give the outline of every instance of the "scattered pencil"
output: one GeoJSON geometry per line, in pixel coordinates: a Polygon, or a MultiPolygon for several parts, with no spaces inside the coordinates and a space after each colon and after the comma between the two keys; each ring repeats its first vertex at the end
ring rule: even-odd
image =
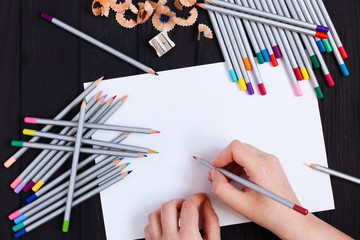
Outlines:
{"type": "Polygon", "coordinates": [[[317,164],[315,164],[311,163],[313,164],[306,164],[309,166],[314,169],[318,170],[333,176],[347,180],[355,183],[360,184],[360,178],[357,178],[353,176],[328,168],[317,164]]]}
{"type": "Polygon", "coordinates": [[[211,169],[215,169],[219,171],[227,177],[249,188],[282,204],[304,215],[308,215],[308,210],[286,199],[267,190],[251,182],[232,173],[222,168],[213,167],[210,163],[209,161],[193,156],[193,158],[201,164],[211,169]]]}

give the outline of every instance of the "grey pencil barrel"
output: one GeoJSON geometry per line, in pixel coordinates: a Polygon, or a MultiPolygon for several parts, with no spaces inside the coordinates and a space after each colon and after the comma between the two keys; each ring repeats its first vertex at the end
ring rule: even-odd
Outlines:
{"type": "MultiPolygon", "coordinates": [[[[89,148],[80,148],[80,152],[83,153],[92,154],[109,155],[113,156],[132,157],[138,157],[138,153],[126,152],[122,151],[110,150],[99,149],[89,148]]],[[[37,143],[23,142],[23,145],[29,147],[29,148],[42,149],[49,149],[54,150],[54,149],[58,151],[72,152],[74,151],[74,147],[70,146],[66,146],[54,145],[49,144],[37,143]]]]}
{"type": "Polygon", "coordinates": [[[284,29],[301,33],[312,36],[316,36],[316,31],[303,28],[295,26],[280,22],[274,21],[269,19],[263,18],[248,14],[231,10],[224,8],[218,7],[211,5],[206,5],[205,9],[207,10],[216,12],[221,13],[232,16],[245,19],[247,20],[256,22],[284,29]]]}
{"type": "MultiPolygon", "coordinates": [[[[50,150],[43,150],[25,169],[21,172],[19,176],[21,179],[26,180],[23,182],[27,183],[31,178],[30,177],[27,181],[25,178],[38,164],[42,159],[50,154],[50,150]]],[[[62,129],[60,133],[63,134],[68,134],[69,130],[70,132],[71,127],[64,127],[66,128],[62,129]]],[[[96,100],[96,99],[94,96],[90,101],[91,106],[95,104],[96,100]]],[[[77,115],[71,120],[76,121],[77,121],[79,117],[79,114],[75,114],[77,115]]],[[[51,144],[55,144],[59,142],[56,139],[55,141],[51,141],[51,144]]],[[[31,140],[30,141],[31,143],[31,140]]]]}
{"type": "MultiPolygon", "coordinates": [[[[114,184],[123,179],[123,175],[119,175],[119,176],[96,188],[90,191],[85,194],[74,200],[72,207],[88,199],[114,184]]],[[[62,207],[57,209],[53,212],[47,215],[34,223],[30,225],[25,227],[26,231],[29,232],[35,229],[41,225],[54,218],[64,212],[65,208],[65,206],[62,207]]]]}
{"type": "Polygon", "coordinates": [[[219,45],[227,67],[229,72],[234,70],[234,68],[232,62],[231,62],[229,54],[226,47],[222,36],[218,25],[215,18],[214,13],[209,11],[208,13],[210,18],[210,20],[213,26],[216,38],[217,38],[219,45]]]}
{"type": "MultiPolygon", "coordinates": [[[[88,138],[82,138],[82,140],[81,140],[83,144],[94,145],[104,147],[112,148],[130,151],[146,153],[148,152],[148,149],[143,147],[134,146],[122,144],[113,143],[104,141],[96,140],[88,138]]],[[[58,139],[70,142],[74,142],[76,138],[71,136],[64,135],[46,132],[38,131],[34,134],[44,138],[58,139]]]]}
{"type": "MultiPolygon", "coordinates": [[[[97,116],[94,115],[88,122],[97,121],[97,123],[103,123],[115,112],[121,107],[123,103],[122,101],[118,101],[113,105],[111,107],[107,101],[104,105],[98,112],[97,116]],[[103,112],[100,111],[104,111],[105,113],[104,115],[100,117],[100,116],[103,112]],[[99,117],[99,120],[97,120],[97,117],[99,117]],[[106,105],[109,107],[103,107],[106,106],[106,105]]],[[[52,167],[48,172],[44,175],[43,180],[46,180],[54,174],[66,161],[71,155],[73,153],[69,152],[68,152],[58,161],[52,167]]],[[[90,138],[90,134],[94,134],[94,131],[90,132],[90,131],[83,136],[86,138],[90,138]]]]}
{"type": "Polygon", "coordinates": [[[263,188],[251,182],[232,173],[224,169],[220,168],[213,167],[210,163],[210,162],[204,159],[200,159],[200,164],[201,164],[211,169],[215,169],[219,171],[227,177],[228,177],[237,182],[253,190],[270,198],[292,209],[293,208],[295,204],[294,203],[263,188]]]}
{"type": "Polygon", "coordinates": [[[360,184],[360,179],[355,177],[338,171],[331,169],[328,168],[317,164],[315,169],[339,178],[341,178],[355,183],[360,184]]]}
{"type": "MultiPolygon", "coordinates": [[[[37,190],[37,194],[41,191],[42,191],[49,187],[49,189],[50,189],[58,183],[62,181],[65,177],[67,177],[70,172],[70,170],[67,171],[46,185],[38,191],[37,190]]],[[[84,160],[80,162],[78,166],[78,171],[101,155],[95,154],[93,154],[84,160]]],[[[52,167],[41,179],[43,183],[46,183],[48,179],[52,176],[59,167],[60,166],[56,166],[57,164],[52,167]],[[49,171],[53,170],[52,171],[52,172],[49,171]]],[[[122,134],[113,140],[111,141],[114,142],[119,143],[125,139],[127,137],[126,136],[123,132],[122,134]]],[[[110,156],[109,158],[115,159],[117,157],[115,156],[110,156]]]]}
{"type": "MultiPolygon", "coordinates": [[[[91,128],[99,130],[107,130],[118,131],[127,132],[142,133],[149,134],[151,131],[151,129],[146,128],[130,127],[126,126],[110,125],[103,124],[89,123],[84,123],[84,127],[89,128],[91,128]]],[[[58,120],[45,119],[37,118],[37,124],[45,124],[50,123],[54,125],[61,126],[77,127],[78,123],[70,121],[58,120]]]]}
{"type": "MultiPolygon", "coordinates": [[[[52,203],[52,199],[48,199],[49,203],[50,204],[45,204],[48,202],[44,202],[40,205],[45,207],[39,211],[31,216],[27,219],[22,222],[25,226],[26,225],[30,224],[51,211],[56,209],[66,203],[67,201],[66,195],[64,196],[63,192],[61,192],[57,195],[53,196],[56,202],[52,203]],[[47,205],[51,204],[50,206],[47,205]]],[[[100,183],[113,176],[119,174],[121,174],[119,168],[115,169],[114,167],[113,171],[112,171],[100,178],[96,178],[91,182],[81,188],[76,190],[73,195],[74,195],[74,199],[80,196],[89,190],[100,184],[100,183]]]]}
{"type": "MultiPolygon", "coordinates": [[[[35,214],[56,201],[62,198],[66,199],[66,195],[68,191],[67,188],[69,185],[69,180],[56,188],[30,204],[33,205],[25,210],[20,210],[22,214],[23,214],[28,218],[35,214]]],[[[115,166],[110,162],[102,168],[101,168],[91,173],[91,174],[79,176],[79,179],[76,179],[76,184],[75,182],[74,189],[76,190],[93,180],[96,183],[89,186],[94,186],[100,182],[105,180],[107,180],[103,178],[100,180],[96,177],[115,166]]],[[[121,170],[117,167],[112,169],[106,177],[111,177],[117,173],[121,170]]],[[[78,194],[75,190],[73,198],[78,197],[78,194]]]]}
{"type": "Polygon", "coordinates": [[[140,69],[144,71],[144,72],[148,72],[150,68],[142,63],[128,56],[109,46],[86,34],[61,21],[55,18],[53,18],[51,22],[60,27],[68,31],[86,41],[90,43],[119,58],[140,69]]]}
{"type": "MultiPolygon", "coordinates": [[[[97,84],[93,83],[89,86],[78,96],[60,112],[53,118],[56,120],[63,118],[66,114],[80,102],[81,102],[83,98],[87,95],[94,89],[97,87],[97,84]]],[[[25,153],[28,149],[26,148],[20,148],[12,157],[12,158],[16,159],[16,160],[25,153]]],[[[52,125],[48,125],[44,127],[40,130],[46,131],[48,131],[53,127],[52,125]]],[[[38,137],[34,137],[29,140],[31,142],[35,142],[39,140],[39,138],[38,137]]]]}
{"type": "MultiPolygon", "coordinates": [[[[57,151],[51,150],[45,150],[43,151],[48,151],[46,155],[41,158],[35,158],[33,162],[35,163],[34,167],[30,170],[26,176],[24,176],[23,181],[24,183],[28,183],[39,171],[44,170],[44,165],[48,163],[53,158],[56,153],[57,155],[57,151]]],[[[85,116],[85,120],[89,119],[93,113],[98,107],[100,105],[98,101],[96,101],[90,109],[86,112],[85,116]]],[[[61,131],[60,134],[72,135],[76,132],[76,128],[67,127],[69,131],[65,131],[65,132],[61,131]]],[[[49,143],[53,144],[62,145],[66,143],[63,141],[54,140],[49,143]]],[[[76,116],[74,121],[78,121],[78,116],[76,116]]],[[[30,164],[28,168],[32,168],[30,166],[30,164]]]]}
{"type": "Polygon", "coordinates": [[[250,14],[269,19],[286,23],[313,30],[317,30],[318,26],[315,24],[310,23],[301,21],[295,19],[289,18],[282,16],[277,15],[255,9],[225,2],[222,0],[208,0],[210,1],[205,1],[215,5],[220,6],[222,7],[231,9],[245,13],[250,14]]]}
{"type": "MultiPolygon", "coordinates": [[[[83,131],[85,114],[86,106],[86,102],[84,101],[80,109],[80,115],[78,123],[76,140],[74,146],[72,163],[70,177],[67,196],[65,212],[64,217],[64,221],[69,221],[70,219],[72,202],[73,200],[74,190],[75,184],[75,180],[77,173],[77,167],[80,153],[81,141],[83,135],[83,131]]],[[[69,231],[67,230],[68,229],[64,230],[65,223],[63,226],[63,231],[69,231]]]]}

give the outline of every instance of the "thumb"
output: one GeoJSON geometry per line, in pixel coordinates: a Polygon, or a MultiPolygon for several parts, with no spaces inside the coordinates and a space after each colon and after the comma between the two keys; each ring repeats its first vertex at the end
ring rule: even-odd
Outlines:
{"type": "Polygon", "coordinates": [[[212,186],[212,191],[214,194],[216,196],[222,201],[238,212],[241,213],[244,208],[248,205],[248,201],[249,201],[246,193],[236,188],[232,185],[231,185],[223,174],[217,170],[213,169],[211,171],[211,176],[213,187],[212,186]]]}

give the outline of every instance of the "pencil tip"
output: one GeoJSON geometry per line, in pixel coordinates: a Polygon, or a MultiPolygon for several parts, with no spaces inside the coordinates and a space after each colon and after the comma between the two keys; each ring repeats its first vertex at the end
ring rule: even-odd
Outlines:
{"type": "Polygon", "coordinates": [[[131,164],[129,163],[131,162],[127,163],[126,162],[126,167],[131,164]]]}
{"type": "Polygon", "coordinates": [[[153,151],[153,153],[158,154],[160,153],[157,151],[153,151]]]}
{"type": "Polygon", "coordinates": [[[95,85],[99,85],[99,83],[103,80],[104,76],[101,77],[95,81],[94,82],[95,85]]]}
{"type": "Polygon", "coordinates": [[[131,133],[130,132],[126,132],[125,135],[127,138],[131,133]]]}
{"type": "Polygon", "coordinates": [[[192,157],[197,161],[201,160],[197,157],[195,156],[194,156],[192,157]]]}
{"type": "Polygon", "coordinates": [[[114,99],[118,96],[116,94],[112,99],[114,99]]]}
{"type": "Polygon", "coordinates": [[[156,72],[155,71],[155,75],[159,76],[160,75],[156,72]]]}
{"type": "Polygon", "coordinates": [[[109,95],[107,94],[106,94],[102,97],[106,99],[106,97],[109,95]]]}
{"type": "Polygon", "coordinates": [[[130,170],[129,172],[128,170],[128,174],[129,174],[134,170],[130,170]]]}
{"type": "Polygon", "coordinates": [[[128,95],[125,95],[124,97],[119,100],[124,103],[128,97],[128,95]]]}

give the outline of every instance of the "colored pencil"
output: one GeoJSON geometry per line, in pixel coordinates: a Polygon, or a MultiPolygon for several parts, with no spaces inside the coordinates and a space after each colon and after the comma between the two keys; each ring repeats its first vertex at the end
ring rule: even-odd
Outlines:
{"type": "Polygon", "coordinates": [[[227,177],[251,189],[284,205],[304,215],[308,215],[308,210],[284,198],[265,189],[251,182],[232,173],[222,168],[213,167],[208,160],[202,159],[194,156],[194,159],[200,163],[201,164],[211,169],[215,169],[219,171],[227,177]]]}
{"type": "Polygon", "coordinates": [[[257,22],[284,29],[291,31],[302,33],[310,36],[314,36],[323,39],[327,39],[327,33],[319,32],[295,26],[280,22],[274,21],[269,19],[263,18],[248,14],[228,9],[215,6],[207,4],[197,3],[196,4],[196,5],[206,10],[207,10],[224,14],[239,18],[242,18],[251,21],[257,22]]]}
{"type": "MultiPolygon", "coordinates": [[[[62,119],[66,114],[70,112],[70,110],[74,108],[77,104],[81,102],[84,97],[88,95],[91,91],[97,87],[103,78],[104,77],[101,77],[90,85],[79,95],[69,104],[59,113],[54,117],[54,120],[62,119]]],[[[4,165],[7,169],[29,149],[26,148],[21,148],[12,156],[4,163],[4,165]]],[[[40,130],[44,131],[47,131],[51,129],[53,125],[46,125],[45,127],[40,130]]],[[[39,138],[38,137],[34,137],[29,141],[31,142],[35,142],[39,140],[39,138]]],[[[22,180],[18,180],[19,182],[22,180]]]]}
{"type": "Polygon", "coordinates": [[[68,232],[70,222],[71,210],[72,203],[73,199],[75,180],[77,173],[77,168],[80,152],[81,141],[83,133],[84,122],[86,106],[86,100],[84,97],[84,101],[81,105],[80,112],[80,116],[78,122],[77,133],[73,153],[72,165],[71,170],[69,184],[67,194],[66,206],[65,211],[62,230],[64,232],[68,232]]]}
{"type": "MultiPolygon", "coordinates": [[[[278,61],[277,63],[276,57],[272,48],[268,34],[267,30],[266,32],[266,27],[270,32],[270,26],[257,23],[258,28],[260,33],[260,36],[263,41],[266,48],[265,50],[266,50],[269,60],[272,64],[274,67],[278,66],[278,61]]],[[[247,1],[248,5],[247,7],[257,10],[256,6],[253,0],[244,0],[242,1],[245,2],[247,1]]]]}
{"type": "MultiPolygon", "coordinates": [[[[31,207],[26,210],[22,210],[20,216],[14,219],[14,223],[18,224],[24,221],[42,210],[51,204],[55,203],[62,198],[66,199],[67,192],[68,192],[67,188],[69,185],[69,180],[61,185],[45,196],[42,197],[33,202],[31,207]]],[[[117,174],[126,168],[130,163],[119,165],[121,166],[115,166],[118,164],[110,162],[106,166],[91,173],[82,177],[81,180],[76,179],[76,182],[74,188],[74,198],[79,197],[79,191],[78,193],[79,188],[85,186],[89,187],[94,186],[111,177],[117,174]],[[111,170],[101,177],[97,176],[109,170],[111,170]]]]}
{"type": "MultiPolygon", "coordinates": [[[[103,124],[89,123],[84,123],[84,127],[89,128],[100,130],[108,130],[117,131],[128,132],[139,133],[148,134],[159,133],[159,131],[147,128],[130,127],[126,126],[110,125],[103,124]]],[[[25,123],[34,124],[51,124],[57,126],[62,126],[77,127],[78,124],[76,122],[61,120],[44,119],[40,118],[26,117],[24,120],[25,123]]]]}
{"type": "MultiPolygon", "coordinates": [[[[148,148],[141,147],[129,145],[113,143],[104,141],[97,140],[86,138],[82,138],[82,143],[85,144],[99,146],[118,149],[135,152],[152,154],[150,153],[158,153],[158,152],[148,148]]],[[[24,129],[23,132],[24,135],[33,136],[38,136],[44,138],[57,139],[66,141],[71,142],[75,142],[76,138],[71,136],[64,135],[53,133],[39,131],[28,129],[24,129]]]]}
{"type": "MultiPolygon", "coordinates": [[[[101,124],[108,120],[113,113],[122,106],[127,97],[127,95],[121,99],[113,105],[111,106],[116,96],[106,102],[93,117],[88,120],[88,123],[92,123],[97,122],[95,123],[101,124]]],[[[72,152],[66,152],[61,151],[56,154],[53,159],[51,159],[45,167],[37,173],[32,182],[33,186],[44,175],[48,175],[53,173],[63,165],[66,161],[72,154],[72,152]]],[[[84,134],[83,138],[89,138],[95,133],[96,129],[90,129],[84,134]]],[[[66,146],[71,146],[72,144],[71,142],[66,144],[66,146]]]]}
{"type": "Polygon", "coordinates": [[[241,54],[234,35],[232,30],[231,29],[229,20],[227,16],[223,14],[220,14],[215,12],[215,15],[219,25],[222,35],[227,43],[227,47],[231,46],[234,51],[238,65],[242,74],[243,78],[239,80],[239,83],[242,91],[248,90],[249,95],[253,95],[254,91],[251,83],[248,76],[247,72],[243,63],[241,54]]]}
{"type": "Polygon", "coordinates": [[[294,25],[303,28],[309,29],[315,31],[327,33],[330,29],[328,27],[305,22],[290,18],[273,14],[255,9],[225,2],[221,0],[205,0],[205,2],[214,5],[224,8],[226,8],[244,13],[250,14],[253,15],[275,21],[280,22],[286,23],[290,25],[294,25]]]}
{"type": "MultiPolygon", "coordinates": [[[[247,64],[246,62],[249,61],[250,63],[249,65],[251,66],[256,80],[258,85],[259,90],[261,95],[265,95],[267,94],[266,89],[260,74],[252,52],[251,47],[248,40],[246,36],[246,33],[243,25],[240,19],[236,18],[231,18],[236,21],[235,22],[235,26],[233,22],[232,25],[233,29],[237,29],[239,31],[235,31],[239,34],[238,36],[239,42],[241,42],[242,47],[244,47],[246,54],[247,59],[243,57],[245,68],[247,64]]],[[[228,1],[232,2],[235,0],[230,0],[228,1]]],[[[247,69],[248,70],[249,66],[247,69]]]]}
{"type": "MultiPolygon", "coordinates": [[[[296,77],[298,81],[300,81],[304,79],[301,69],[304,69],[305,67],[304,63],[301,58],[300,55],[297,45],[296,41],[295,43],[294,34],[296,33],[285,30],[285,33],[286,35],[292,51],[294,55],[296,61],[299,68],[296,68],[294,71],[296,77]]],[[[273,4],[276,10],[278,15],[284,16],[283,10],[277,0],[272,0],[273,4]]]]}
{"type": "Polygon", "coordinates": [[[220,49],[224,58],[230,77],[233,83],[238,81],[238,78],[234,69],[234,67],[230,58],[230,56],[226,47],[225,44],[224,40],[222,36],[218,25],[213,12],[208,12],[209,14],[210,20],[212,24],[214,31],[220,47],[220,49]]]}
{"type": "MultiPolygon", "coordinates": [[[[33,200],[30,199],[33,199],[39,196],[50,189],[54,186],[55,186],[65,178],[70,174],[70,170],[64,173],[44,186],[45,187],[41,188],[59,168],[63,165],[66,160],[66,158],[64,161],[60,160],[50,168],[47,172],[43,174],[32,188],[32,190],[37,193],[34,196],[34,194],[30,196],[25,200],[28,202],[33,200]]],[[[95,154],[94,154],[85,159],[85,160],[81,161],[78,166],[78,170],[79,170],[87,165],[101,155],[95,154]]],[[[112,142],[116,143],[120,143],[130,135],[130,133],[121,133],[119,136],[112,140],[112,142]]],[[[111,160],[115,159],[117,157],[115,156],[111,156],[105,159],[111,158],[111,160]]],[[[103,148],[106,149],[108,148],[103,148]]]]}
{"type": "MultiPolygon", "coordinates": [[[[305,3],[308,8],[308,9],[312,9],[315,11],[309,13],[319,17],[319,22],[322,23],[326,23],[326,21],[323,16],[319,6],[318,5],[315,1],[306,0],[305,3]]],[[[338,48],[334,47],[333,52],[340,68],[343,75],[344,76],[349,76],[349,72],[347,67],[343,60],[338,48]]],[[[328,36],[329,36],[327,40],[330,41],[329,45],[333,45],[334,46],[336,45],[333,34],[331,31],[329,31],[328,36]]]]}
{"type": "MultiPolygon", "coordinates": [[[[315,74],[307,57],[305,55],[305,58],[303,59],[308,72],[310,76],[309,77],[310,80],[318,99],[322,99],[323,98],[323,94],[318,82],[315,74]]],[[[306,35],[300,34],[301,37],[311,58],[311,54],[312,48],[310,44],[309,40],[306,35]]],[[[287,4],[289,10],[292,16],[296,19],[298,19],[298,16],[291,1],[288,1],[287,4]]],[[[315,55],[314,55],[315,57],[317,56],[315,55]]]]}
{"type": "MultiPolygon", "coordinates": [[[[13,188],[15,193],[19,193],[23,189],[27,190],[27,185],[36,172],[43,167],[45,163],[55,155],[56,151],[47,150],[43,150],[21,173],[12,183],[10,186],[13,188]]],[[[93,103],[93,97],[90,101],[90,106],[87,111],[85,115],[85,119],[89,118],[97,108],[100,102],[104,100],[101,98],[93,103]]],[[[59,132],[62,134],[66,134],[71,135],[76,132],[76,128],[66,127],[59,132]]],[[[49,143],[52,144],[60,144],[59,140],[54,140],[49,143]]],[[[79,113],[71,120],[77,121],[79,117],[79,113]]]]}
{"type": "Polygon", "coordinates": [[[322,0],[316,0],[321,10],[321,12],[326,21],[331,33],[332,33],[337,46],[340,53],[343,59],[346,59],[348,56],[340,39],[337,33],[332,21],[330,17],[322,0]]]}
{"type": "MultiPolygon", "coordinates": [[[[74,147],[70,146],[64,146],[47,144],[39,143],[34,143],[19,141],[15,140],[11,142],[12,146],[18,147],[22,147],[24,146],[29,148],[40,149],[48,149],[60,151],[72,152],[75,150],[74,147]]],[[[114,150],[108,150],[89,148],[80,148],[80,152],[83,153],[92,154],[109,155],[116,156],[131,157],[135,158],[142,157],[146,156],[146,155],[138,153],[127,152],[119,150],[118,151],[114,150]]]]}
{"type": "MultiPolygon", "coordinates": [[[[24,213],[31,210],[32,209],[56,193],[67,188],[65,187],[68,186],[68,181],[66,182],[56,186],[55,188],[51,188],[51,191],[49,191],[36,197],[36,198],[31,201],[26,201],[30,204],[28,204],[20,208],[7,216],[11,220],[13,220],[19,217],[24,213]]],[[[92,166],[79,174],[76,179],[76,184],[84,178],[95,172],[98,173],[102,171],[104,171],[111,168],[111,167],[120,163],[123,158],[117,160],[113,160],[116,158],[109,157],[98,163],[92,166]]],[[[64,179],[61,180],[65,180],[70,175],[71,169],[70,169],[65,173],[68,173],[64,179]]],[[[78,169],[79,171],[79,165],[78,167],[77,171],[78,169]]]]}
{"type": "Polygon", "coordinates": [[[360,184],[360,178],[357,178],[353,176],[328,168],[317,164],[312,164],[314,163],[308,165],[310,166],[310,167],[317,170],[328,174],[333,176],[347,180],[355,183],[360,184]]]}
{"type": "Polygon", "coordinates": [[[115,56],[132,65],[133,66],[138,68],[143,71],[151,74],[158,75],[153,69],[134,59],[109,46],[86,34],[73,27],[46,13],[41,13],[41,16],[45,19],[56,25],[61,28],[88,42],[115,56]]]}
{"type": "MultiPolygon", "coordinates": [[[[101,185],[78,197],[72,204],[72,208],[73,207],[86,200],[90,198],[103,190],[120,181],[126,177],[126,176],[132,172],[133,171],[127,171],[129,172],[120,173],[117,177],[112,179],[101,185]]],[[[48,214],[44,217],[37,221],[29,225],[26,225],[26,220],[22,223],[23,225],[21,230],[15,233],[15,238],[18,238],[24,235],[50,220],[64,212],[65,208],[65,206],[61,206],[63,207],[58,208],[52,212],[48,214]]],[[[33,218],[38,216],[42,214],[47,210],[48,210],[48,212],[52,211],[54,207],[53,206],[55,205],[53,205],[33,216],[33,218]]]]}
{"type": "MultiPolygon", "coordinates": [[[[313,38],[309,38],[310,42],[311,43],[319,61],[320,65],[320,67],[324,75],[328,85],[332,88],[335,84],[333,79],[322,56],[319,50],[316,46],[315,39],[313,38]]],[[[297,10],[300,17],[302,14],[308,22],[313,22],[311,17],[306,7],[301,1],[293,0],[292,1],[292,2],[297,10]]]]}

